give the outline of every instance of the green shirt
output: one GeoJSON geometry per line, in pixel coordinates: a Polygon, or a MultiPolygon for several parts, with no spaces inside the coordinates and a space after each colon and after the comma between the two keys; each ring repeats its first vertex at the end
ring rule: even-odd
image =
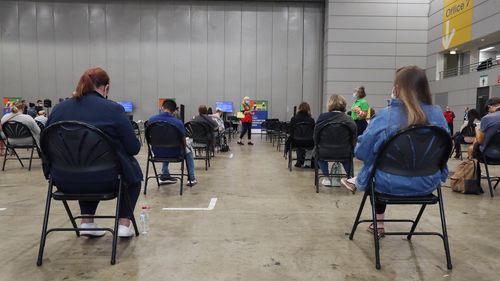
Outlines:
{"type": "Polygon", "coordinates": [[[358,117],[358,115],[354,110],[354,108],[359,107],[362,111],[367,113],[369,109],[369,105],[365,98],[361,98],[361,99],[356,100],[354,104],[352,105],[351,110],[351,116],[353,120],[363,120],[367,118],[365,117],[358,117]]]}

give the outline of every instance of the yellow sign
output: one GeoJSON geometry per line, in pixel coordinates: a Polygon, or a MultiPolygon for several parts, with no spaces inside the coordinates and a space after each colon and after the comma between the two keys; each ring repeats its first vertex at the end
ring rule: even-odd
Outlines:
{"type": "Polygon", "coordinates": [[[471,40],[473,12],[473,0],[444,0],[443,19],[443,28],[442,45],[444,50],[448,49],[467,42],[471,40]]]}

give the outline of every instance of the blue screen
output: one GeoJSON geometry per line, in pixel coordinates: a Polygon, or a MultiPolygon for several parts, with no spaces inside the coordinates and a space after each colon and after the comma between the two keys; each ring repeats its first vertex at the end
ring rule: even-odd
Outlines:
{"type": "Polygon", "coordinates": [[[233,112],[233,102],[216,102],[216,106],[215,107],[220,109],[224,112],[231,113],[233,112]]]}
{"type": "Polygon", "coordinates": [[[133,109],[133,103],[130,101],[119,101],[118,103],[123,107],[126,113],[132,113],[133,109]]]}

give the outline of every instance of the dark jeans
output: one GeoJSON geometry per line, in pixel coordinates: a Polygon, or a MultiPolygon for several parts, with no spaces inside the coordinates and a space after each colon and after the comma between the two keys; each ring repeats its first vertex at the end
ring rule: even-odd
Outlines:
{"type": "Polygon", "coordinates": [[[366,129],[368,124],[366,120],[364,119],[362,120],[354,120],[356,124],[357,128],[357,135],[358,137],[363,134],[366,129]]]}
{"type": "MultiPolygon", "coordinates": [[[[130,185],[124,184],[122,188],[124,192],[121,197],[120,202],[120,209],[119,218],[131,218],[140,193],[141,187],[141,182],[136,184],[130,185]],[[130,198],[132,211],[130,210],[127,203],[127,199],[124,193],[127,193],[130,198]]],[[[118,186],[110,186],[106,187],[102,186],[98,187],[84,186],[82,185],[78,186],[69,186],[62,188],[63,192],[68,193],[99,193],[112,192],[117,191],[118,186]]],[[[79,201],[80,211],[81,209],[81,214],[90,215],[95,215],[99,202],[100,201],[79,201]]]]}
{"type": "MultiPolygon", "coordinates": [[[[386,206],[388,206],[384,203],[380,203],[376,202],[375,205],[375,210],[376,214],[384,214],[386,209],[386,206]]],[[[371,203],[371,200],[370,201],[371,203]]]]}
{"type": "Polygon", "coordinates": [[[453,135],[454,134],[453,129],[454,131],[454,126],[453,122],[449,123],[448,122],[449,131],[450,129],[450,134],[453,135]]]}
{"type": "Polygon", "coordinates": [[[242,130],[240,135],[240,139],[243,139],[244,135],[248,132],[248,140],[251,140],[251,127],[252,123],[242,122],[242,130]]]}

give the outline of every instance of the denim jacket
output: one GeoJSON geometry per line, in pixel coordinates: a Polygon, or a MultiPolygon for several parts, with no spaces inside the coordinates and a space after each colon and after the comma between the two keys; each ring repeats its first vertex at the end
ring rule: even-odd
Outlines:
{"type": "MultiPolygon", "coordinates": [[[[376,157],[383,143],[400,130],[406,126],[407,122],[407,115],[403,103],[398,99],[393,99],[388,107],[379,111],[369,124],[364,134],[359,137],[355,150],[355,157],[363,162],[363,166],[356,179],[356,185],[359,191],[365,191],[369,185],[370,177],[376,157]]],[[[380,171],[375,171],[376,182],[375,191],[381,193],[399,196],[417,196],[430,194],[446,180],[448,175],[448,168],[447,167],[431,176],[427,176],[407,177],[394,175],[380,171]]],[[[449,129],[440,107],[431,105],[421,104],[422,108],[426,115],[430,125],[435,125],[444,129],[449,132],[449,129]]]]}

